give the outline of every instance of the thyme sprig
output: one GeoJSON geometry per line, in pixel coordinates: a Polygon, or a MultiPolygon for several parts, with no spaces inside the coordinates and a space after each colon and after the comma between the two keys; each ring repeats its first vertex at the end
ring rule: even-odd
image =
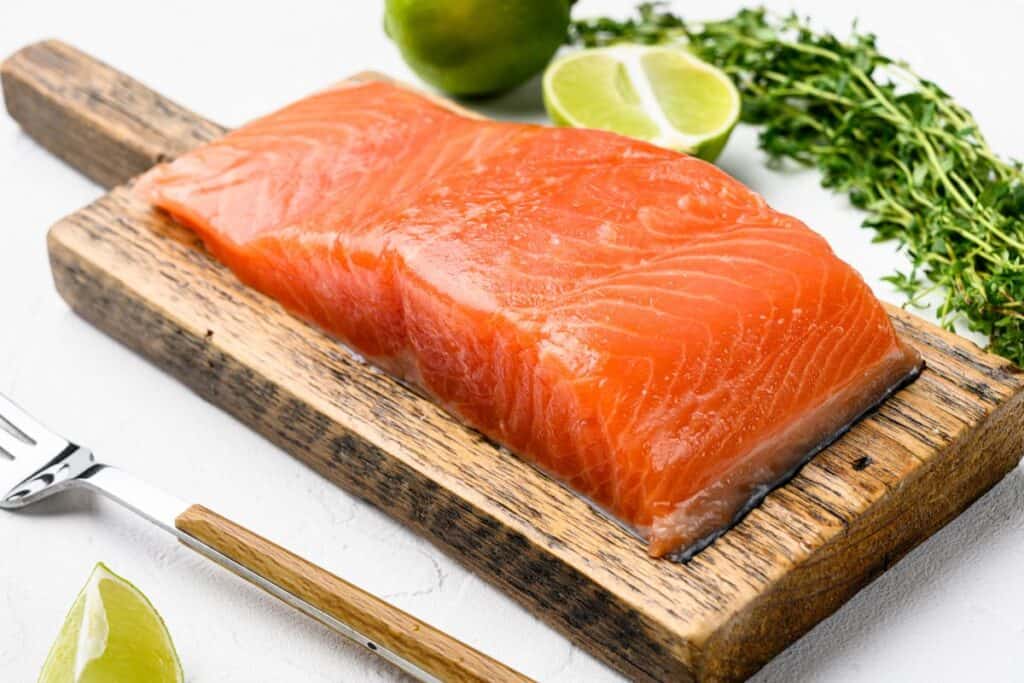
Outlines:
{"type": "Polygon", "coordinates": [[[991,150],[972,115],[939,86],[915,73],[907,64],[879,53],[874,35],[855,30],[846,41],[816,29],[796,15],[777,17],[761,9],[743,10],[729,19],[702,23],[690,22],[667,11],[661,3],[642,3],[636,17],[623,21],[607,18],[586,19],[573,23],[569,39],[577,45],[596,46],[622,42],[685,44],[701,58],[723,69],[734,79],[744,98],[743,121],[761,126],[760,145],[774,165],[790,160],[820,169],[824,186],[843,192],[868,215],[863,224],[876,232],[876,241],[897,240],[910,257],[912,268],[886,278],[916,306],[931,296],[939,296],[938,317],[949,330],[958,322],[989,337],[990,349],[1024,367],[1024,176],[1020,162],[1004,160],[991,150]]]}

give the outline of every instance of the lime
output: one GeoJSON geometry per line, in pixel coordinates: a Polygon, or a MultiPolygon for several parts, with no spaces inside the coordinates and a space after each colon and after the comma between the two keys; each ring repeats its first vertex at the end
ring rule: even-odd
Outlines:
{"type": "Polygon", "coordinates": [[[620,45],[574,52],[552,63],[545,73],[543,83],[545,104],[552,120],[559,125],[603,129],[638,138],[713,161],[723,149],[740,115],[740,96],[733,83],[725,73],[679,48],[658,46],[620,45]]]}
{"type": "Polygon", "coordinates": [[[423,80],[450,94],[460,96],[479,96],[493,94],[513,88],[540,72],[566,38],[569,21],[569,0],[387,0],[385,7],[385,30],[399,48],[404,59],[423,80]]]}
{"type": "Polygon", "coordinates": [[[48,656],[38,683],[123,683],[127,681],[145,681],[149,683],[181,683],[184,679],[172,641],[161,618],[146,597],[133,586],[100,563],[96,566],[87,583],[76,599],[48,656]]]}

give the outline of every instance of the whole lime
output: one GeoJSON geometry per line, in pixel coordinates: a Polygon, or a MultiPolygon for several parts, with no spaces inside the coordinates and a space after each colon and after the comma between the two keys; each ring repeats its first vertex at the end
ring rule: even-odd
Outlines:
{"type": "Polygon", "coordinates": [[[566,38],[569,21],[569,0],[385,0],[385,30],[399,48],[405,61],[425,81],[450,94],[460,96],[480,96],[494,94],[510,89],[524,82],[543,68],[566,38]]]}

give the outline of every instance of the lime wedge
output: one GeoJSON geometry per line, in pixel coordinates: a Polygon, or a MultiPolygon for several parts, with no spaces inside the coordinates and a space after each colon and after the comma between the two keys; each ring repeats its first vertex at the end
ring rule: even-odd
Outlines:
{"type": "Polygon", "coordinates": [[[184,679],[177,655],[163,621],[146,597],[133,586],[100,563],[96,566],[87,583],[77,597],[49,654],[39,678],[39,683],[122,683],[128,681],[145,681],[149,683],[181,683],[184,679]]]}
{"type": "Polygon", "coordinates": [[[544,99],[550,118],[559,125],[609,130],[713,161],[723,149],[740,115],[740,94],[724,72],[698,59],[683,49],[660,46],[618,45],[574,52],[553,62],[545,72],[543,82],[544,99]]]}

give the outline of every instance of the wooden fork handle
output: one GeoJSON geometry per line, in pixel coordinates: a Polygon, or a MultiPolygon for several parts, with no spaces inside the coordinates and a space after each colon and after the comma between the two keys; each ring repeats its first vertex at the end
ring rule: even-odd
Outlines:
{"type": "Polygon", "coordinates": [[[178,530],[206,545],[289,594],[307,603],[364,636],[360,644],[387,657],[382,647],[425,672],[443,681],[517,682],[530,680],[499,662],[298,556],[200,505],[192,505],[174,521],[178,530]]]}

